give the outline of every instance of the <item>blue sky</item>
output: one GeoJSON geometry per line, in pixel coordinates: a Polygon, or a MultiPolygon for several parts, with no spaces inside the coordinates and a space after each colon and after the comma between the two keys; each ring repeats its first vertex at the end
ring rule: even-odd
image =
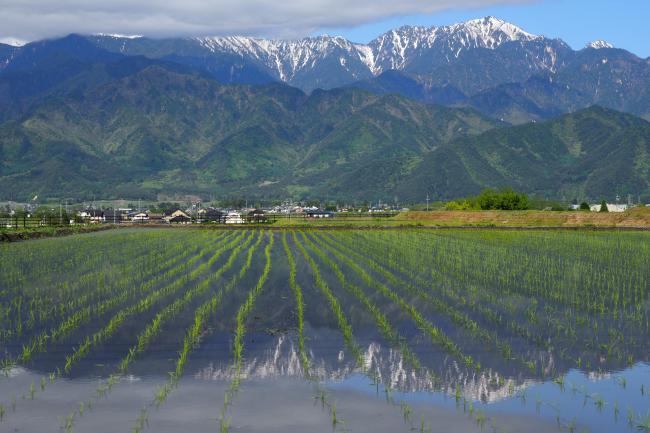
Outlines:
{"type": "Polygon", "coordinates": [[[324,29],[315,33],[339,34],[356,42],[367,42],[387,30],[404,25],[440,26],[488,15],[492,15],[518,25],[528,32],[554,38],[559,37],[574,48],[581,48],[588,42],[598,39],[604,39],[619,48],[623,48],[645,58],[650,56],[650,0],[542,0],[524,4],[501,6],[492,6],[470,9],[459,9],[428,15],[416,15],[395,17],[352,28],[342,28],[324,29]]]}

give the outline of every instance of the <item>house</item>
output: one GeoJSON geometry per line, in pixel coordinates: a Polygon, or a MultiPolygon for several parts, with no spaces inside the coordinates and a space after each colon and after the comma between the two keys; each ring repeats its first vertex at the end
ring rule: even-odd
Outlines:
{"type": "Polygon", "coordinates": [[[95,209],[88,209],[78,213],[78,216],[84,220],[93,223],[98,223],[105,222],[105,218],[104,211],[95,209]]]}
{"type": "Polygon", "coordinates": [[[133,213],[129,216],[132,221],[137,222],[145,222],[149,221],[149,215],[145,212],[136,212],[134,213],[133,213]]]}
{"type": "Polygon", "coordinates": [[[119,211],[114,209],[109,209],[104,211],[104,214],[105,222],[112,223],[120,223],[122,220],[122,212],[119,211]]]}
{"type": "Polygon", "coordinates": [[[162,219],[168,223],[187,224],[191,223],[191,217],[186,213],[179,209],[166,213],[162,219]]]}
{"type": "MultiPolygon", "coordinates": [[[[624,212],[629,209],[627,204],[613,204],[607,203],[607,210],[610,212],[616,213],[620,213],[624,212]]],[[[595,205],[590,205],[590,211],[593,212],[600,212],[601,208],[601,204],[593,204],[595,205]]]]}
{"type": "Polygon", "coordinates": [[[334,217],[334,213],[330,211],[314,210],[310,210],[305,212],[307,218],[330,218],[334,217]]]}
{"type": "Polygon", "coordinates": [[[225,219],[225,223],[228,224],[241,224],[246,223],[239,212],[231,211],[226,215],[225,219]]]}
{"type": "Polygon", "coordinates": [[[268,218],[266,214],[263,210],[259,209],[255,209],[248,212],[247,217],[247,221],[251,223],[264,223],[268,222],[268,218]]]}
{"type": "Polygon", "coordinates": [[[154,223],[164,223],[163,214],[161,213],[156,213],[148,211],[149,221],[149,222],[154,223]]]}
{"type": "Polygon", "coordinates": [[[225,216],[224,212],[214,208],[206,208],[200,209],[197,213],[199,222],[223,223],[225,222],[225,216]]]}

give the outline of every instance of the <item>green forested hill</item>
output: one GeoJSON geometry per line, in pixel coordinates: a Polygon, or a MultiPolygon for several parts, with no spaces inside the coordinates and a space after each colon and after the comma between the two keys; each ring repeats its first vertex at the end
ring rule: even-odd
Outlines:
{"type": "MultiPolygon", "coordinates": [[[[250,86],[223,86],[201,76],[170,70],[158,65],[152,65],[131,75],[45,99],[21,118],[8,121],[0,126],[1,194],[24,198],[34,194],[49,196],[105,196],[154,197],[158,194],[191,193],[216,195],[239,194],[280,196],[289,192],[321,190],[316,187],[368,164],[382,171],[380,161],[389,158],[399,160],[399,170],[405,170],[423,155],[454,138],[481,132],[494,127],[495,123],[474,111],[428,106],[400,97],[376,95],[353,89],[314,92],[310,95],[284,85],[250,86]]],[[[355,180],[356,193],[384,192],[384,185],[355,180]]]]}
{"type": "MultiPolygon", "coordinates": [[[[0,199],[24,200],[37,194],[42,197],[77,198],[151,198],[190,194],[206,197],[303,198],[422,201],[428,193],[435,200],[473,194],[486,187],[509,187],[554,198],[612,198],[616,195],[650,195],[650,124],[641,118],[596,106],[543,122],[509,126],[471,108],[453,108],[429,105],[401,96],[352,88],[315,90],[309,94],[283,84],[249,85],[221,84],[204,71],[166,61],[108,52],[75,35],[35,44],[0,72],[0,199]]],[[[533,94],[542,119],[567,92],[547,81],[529,82],[525,87],[503,86],[499,92],[485,93],[483,111],[492,106],[511,117],[530,110],[529,101],[533,94]],[[526,98],[516,96],[525,90],[526,98]]],[[[383,84],[388,87],[406,83],[400,74],[385,74],[383,84]]],[[[452,88],[441,88],[436,97],[450,103],[455,97],[452,88]]]]}
{"type": "Polygon", "coordinates": [[[650,190],[650,123],[634,116],[598,107],[593,107],[543,123],[531,123],[515,127],[494,129],[477,136],[458,139],[428,154],[408,179],[397,188],[397,194],[411,197],[429,193],[442,198],[456,197],[475,193],[485,187],[509,187],[550,197],[581,198],[613,197],[618,194],[622,197],[628,194],[649,196],[650,190]]]}

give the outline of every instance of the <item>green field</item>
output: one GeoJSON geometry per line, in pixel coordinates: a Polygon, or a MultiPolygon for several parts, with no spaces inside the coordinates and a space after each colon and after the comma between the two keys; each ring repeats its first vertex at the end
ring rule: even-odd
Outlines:
{"type": "MultiPolygon", "coordinates": [[[[272,230],[126,229],[0,245],[0,347],[4,377],[0,379],[0,425],[30,432],[57,422],[62,431],[102,431],[101,407],[111,408],[120,431],[165,431],[164,412],[182,406],[183,398],[173,398],[209,372],[219,371],[223,388],[209,398],[213,410],[197,431],[245,431],[243,419],[245,385],[268,377],[254,372],[262,359],[310,387],[317,410],[327,418],[325,428],[337,431],[372,431],[358,413],[342,405],[337,384],[351,376],[363,379],[402,423],[404,431],[437,431],[434,416],[409,398],[416,395],[443,396],[458,419],[458,428],[507,433],[515,421],[493,409],[490,403],[518,399],[538,413],[516,412],[571,432],[649,431],[648,363],[650,356],[650,232],[621,232],[458,230],[272,230]],[[128,411],[112,395],[133,386],[133,378],[152,378],[152,387],[138,393],[139,402],[128,411]],[[589,381],[579,385],[576,375],[609,377],[609,389],[594,391],[589,381]],[[579,414],[563,407],[577,402],[584,407],[579,414]],[[91,387],[84,393],[69,390],[75,384],[91,387]],[[525,394],[533,384],[540,384],[539,395],[525,394]],[[49,399],[56,395],[64,402],[55,407],[49,399]]],[[[275,382],[261,380],[265,387],[280,386],[275,382]]]]}

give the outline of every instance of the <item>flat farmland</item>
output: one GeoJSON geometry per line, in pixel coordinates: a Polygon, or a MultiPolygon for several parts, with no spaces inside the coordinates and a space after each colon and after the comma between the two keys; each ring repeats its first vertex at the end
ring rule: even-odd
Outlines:
{"type": "Polygon", "coordinates": [[[115,230],[0,245],[0,431],[127,432],[253,432],[396,432],[603,432],[650,431],[650,232],[516,230],[263,230],[148,229],[115,230]]]}

